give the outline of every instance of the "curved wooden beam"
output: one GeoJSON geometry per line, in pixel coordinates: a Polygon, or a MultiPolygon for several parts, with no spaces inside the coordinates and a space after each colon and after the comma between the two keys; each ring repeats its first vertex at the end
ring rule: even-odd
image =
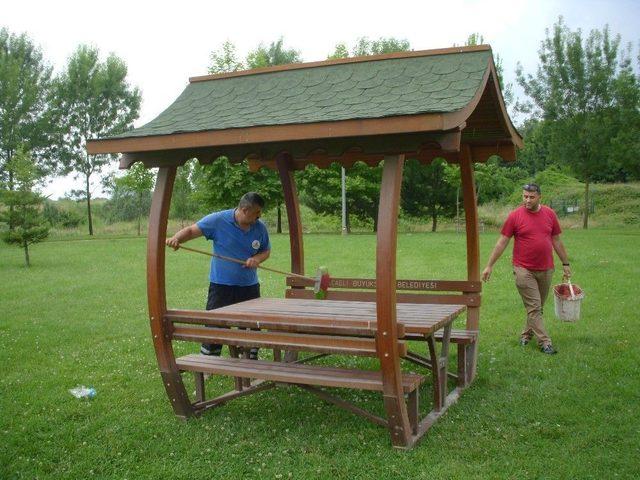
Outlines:
{"type": "MultiPolygon", "coordinates": [[[[463,203],[465,215],[466,227],[467,269],[467,280],[473,282],[480,282],[479,226],[473,165],[473,160],[470,147],[467,145],[463,145],[460,163],[461,176],[463,195],[463,203]]],[[[478,306],[469,306],[467,310],[467,315],[466,330],[479,331],[479,324],[480,310],[478,306]]],[[[469,364],[467,370],[469,373],[469,382],[474,378],[477,364],[477,348],[478,342],[475,341],[472,354],[468,358],[469,364]]]]}
{"type": "Polygon", "coordinates": [[[165,241],[168,216],[173,186],[176,174],[176,167],[166,167],[159,169],[149,217],[147,252],[147,289],[150,324],[157,361],[165,389],[175,413],[179,417],[186,418],[193,415],[194,411],[186,391],[179,371],[176,364],[171,341],[170,324],[166,323],[164,317],[167,310],[166,303],[165,276],[165,241]]]}
{"type": "Polygon", "coordinates": [[[396,303],[396,269],[397,221],[399,208],[404,156],[387,156],[384,161],[382,180],[379,204],[376,258],[376,271],[377,347],[383,378],[383,397],[392,444],[397,447],[407,448],[413,444],[412,433],[402,387],[399,355],[397,338],[396,303]]]}

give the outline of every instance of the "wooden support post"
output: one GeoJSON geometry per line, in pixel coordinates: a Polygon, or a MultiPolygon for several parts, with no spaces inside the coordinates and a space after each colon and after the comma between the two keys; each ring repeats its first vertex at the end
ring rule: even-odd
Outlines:
{"type": "Polygon", "coordinates": [[[193,372],[194,377],[195,389],[195,396],[196,402],[204,402],[206,398],[205,387],[205,381],[203,372],[193,372]]]}
{"type": "MultiPolygon", "coordinates": [[[[463,145],[461,154],[460,165],[466,226],[467,262],[467,277],[469,281],[480,282],[479,227],[477,209],[477,202],[474,177],[472,152],[469,145],[463,145]]],[[[475,376],[477,365],[478,339],[470,346],[467,358],[468,366],[466,383],[470,383],[475,376]]],[[[469,306],[467,310],[467,317],[466,330],[479,331],[479,320],[480,312],[478,306],[469,306]]]]}
{"type": "Polygon", "coordinates": [[[153,196],[149,219],[147,250],[147,284],[148,304],[151,329],[158,365],[167,394],[176,415],[183,418],[194,415],[194,410],[189,399],[180,373],[177,367],[171,341],[171,325],[164,321],[164,316],[167,310],[166,303],[165,276],[165,241],[168,216],[174,180],[176,173],[176,167],[161,167],[159,171],[153,196]]]}
{"type": "MultiPolygon", "coordinates": [[[[283,194],[286,207],[289,230],[291,257],[291,272],[304,275],[304,256],[302,228],[298,196],[293,174],[291,155],[286,152],[282,152],[276,156],[276,163],[283,190],[283,194]]],[[[297,352],[293,351],[285,351],[285,361],[290,362],[296,360],[298,356],[297,352]]]]}
{"type": "Polygon", "coordinates": [[[407,448],[413,444],[414,439],[403,394],[397,338],[396,303],[396,268],[397,222],[399,208],[404,156],[385,156],[379,204],[376,259],[377,350],[383,377],[383,397],[392,444],[396,447],[407,448]]]}

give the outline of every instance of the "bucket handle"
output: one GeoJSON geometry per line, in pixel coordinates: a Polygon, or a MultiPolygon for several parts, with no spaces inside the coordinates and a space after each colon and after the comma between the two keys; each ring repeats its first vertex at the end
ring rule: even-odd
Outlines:
{"type": "Polygon", "coordinates": [[[576,298],[572,284],[570,278],[567,278],[567,280],[569,288],[571,295],[571,299],[573,300],[577,299],[576,298]]]}

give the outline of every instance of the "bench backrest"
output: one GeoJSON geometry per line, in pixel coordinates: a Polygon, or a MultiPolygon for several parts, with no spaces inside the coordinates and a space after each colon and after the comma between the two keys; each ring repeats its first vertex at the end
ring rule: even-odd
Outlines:
{"type": "MultiPolygon", "coordinates": [[[[397,303],[446,304],[465,305],[469,307],[479,307],[481,300],[481,282],[465,281],[431,280],[396,280],[396,287],[397,293],[396,297],[397,303]],[[439,293],[423,293],[426,292],[449,292],[445,294],[439,293]]],[[[376,301],[376,279],[340,278],[331,278],[326,297],[327,300],[343,300],[376,301]]],[[[305,287],[313,287],[313,281],[294,277],[287,277],[287,286],[291,287],[285,291],[285,298],[314,298],[314,291],[305,287]]]]}

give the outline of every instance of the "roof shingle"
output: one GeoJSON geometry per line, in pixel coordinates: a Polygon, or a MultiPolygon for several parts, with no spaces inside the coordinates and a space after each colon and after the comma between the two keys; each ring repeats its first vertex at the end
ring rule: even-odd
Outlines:
{"type": "Polygon", "coordinates": [[[479,89],[491,55],[490,49],[460,53],[367,61],[218,78],[190,83],[176,100],[155,119],[141,127],[114,138],[125,138],[272,125],[300,124],[428,113],[445,113],[460,110],[468,104],[479,89]]]}

